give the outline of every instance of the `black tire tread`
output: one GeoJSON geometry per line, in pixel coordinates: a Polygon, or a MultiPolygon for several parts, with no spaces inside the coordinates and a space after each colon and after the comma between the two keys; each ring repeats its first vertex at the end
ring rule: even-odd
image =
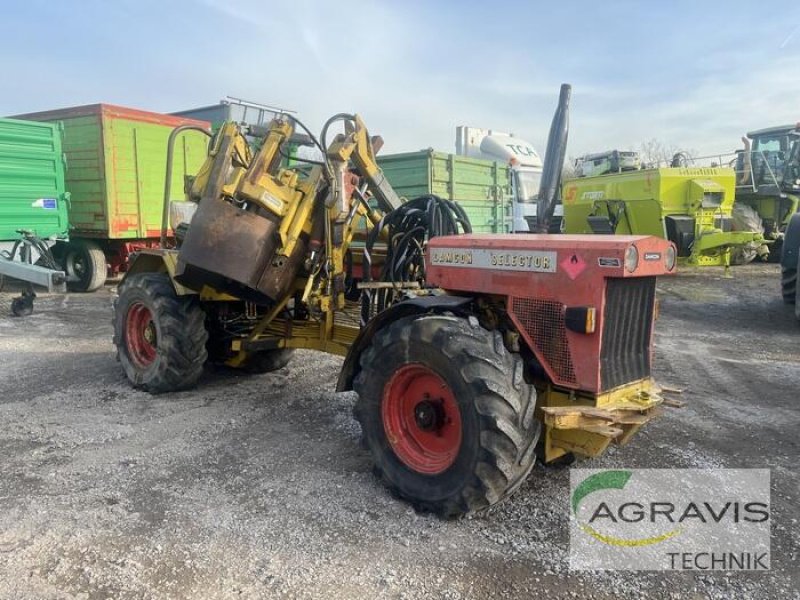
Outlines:
{"type": "Polygon", "coordinates": [[[795,304],[797,297],[798,269],[782,268],[781,275],[781,289],[784,302],[788,304],[795,304]]]}
{"type": "Polygon", "coordinates": [[[164,273],[145,273],[127,276],[120,286],[117,306],[122,306],[125,295],[135,290],[148,296],[151,300],[154,317],[159,323],[158,357],[155,370],[145,382],[135,371],[135,367],[125,360],[124,320],[126,311],[114,311],[114,343],[127,374],[135,387],[155,394],[181,390],[193,387],[202,374],[208,356],[206,348],[208,333],[205,327],[205,314],[195,296],[177,296],[168,275],[164,273]]]}
{"type": "Polygon", "coordinates": [[[800,213],[795,213],[791,218],[785,230],[781,250],[781,289],[784,302],[788,304],[797,304],[798,298],[798,274],[800,271],[800,260],[798,256],[800,253],[800,213]]]}
{"type": "Polygon", "coordinates": [[[78,292],[91,292],[95,291],[103,286],[107,278],[107,267],[105,254],[101,248],[94,242],[86,240],[79,240],[68,244],[65,254],[65,265],[70,252],[81,252],[85,253],[89,263],[89,277],[84,281],[77,281],[68,282],[68,290],[78,292]]]}
{"type": "MultiPolygon", "coordinates": [[[[376,333],[370,346],[363,352],[360,362],[361,369],[353,383],[356,393],[363,389],[367,378],[379,376],[381,365],[380,357],[388,346],[401,338],[411,346],[418,341],[434,342],[454,365],[459,365],[460,376],[472,390],[480,422],[479,457],[471,476],[459,491],[440,501],[431,502],[424,499],[407,497],[394,481],[388,480],[380,464],[376,464],[376,472],[394,494],[409,501],[419,510],[433,512],[445,517],[483,510],[509,496],[521,485],[532,469],[536,461],[535,447],[539,437],[540,423],[533,417],[536,401],[536,389],[524,381],[522,358],[506,349],[500,332],[483,329],[476,320],[444,315],[423,315],[398,320],[376,333]]],[[[364,429],[368,400],[360,392],[354,413],[364,429]]]]}

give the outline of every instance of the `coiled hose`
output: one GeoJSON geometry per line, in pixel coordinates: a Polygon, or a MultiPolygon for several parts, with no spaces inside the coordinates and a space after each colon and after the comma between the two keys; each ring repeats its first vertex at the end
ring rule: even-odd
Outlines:
{"type": "Polygon", "coordinates": [[[458,203],[432,195],[426,195],[407,202],[385,215],[376,227],[371,230],[366,241],[364,256],[364,281],[372,281],[372,256],[374,247],[382,231],[386,230],[388,242],[386,250],[386,258],[381,271],[379,281],[392,284],[392,287],[362,290],[362,323],[394,303],[404,292],[404,284],[415,282],[423,285],[425,280],[424,261],[424,252],[428,239],[439,236],[473,232],[467,213],[458,203]]]}

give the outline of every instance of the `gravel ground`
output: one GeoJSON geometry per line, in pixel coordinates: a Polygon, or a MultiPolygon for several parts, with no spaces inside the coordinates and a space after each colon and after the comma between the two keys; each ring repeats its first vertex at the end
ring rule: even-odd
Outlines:
{"type": "Polygon", "coordinates": [[[207,373],[197,390],[157,397],[130,389],[113,354],[110,323],[111,289],[93,294],[41,297],[31,318],[0,320],[0,598],[29,599],[82,598],[502,598],[797,598],[800,594],[798,570],[798,402],[800,386],[800,330],[778,297],[776,265],[754,265],[735,269],[733,278],[723,278],[721,270],[692,271],[660,283],[661,313],[657,329],[657,379],[684,391],[685,406],[650,424],[632,443],[584,466],[609,467],[769,467],[772,471],[773,535],[770,573],[699,573],[571,572],[568,567],[568,470],[537,468],[513,499],[479,516],[451,522],[419,514],[390,496],[371,475],[368,457],[358,444],[359,427],[351,418],[353,395],[332,392],[340,359],[301,351],[288,368],[276,374],[248,377],[220,370],[207,373]]]}

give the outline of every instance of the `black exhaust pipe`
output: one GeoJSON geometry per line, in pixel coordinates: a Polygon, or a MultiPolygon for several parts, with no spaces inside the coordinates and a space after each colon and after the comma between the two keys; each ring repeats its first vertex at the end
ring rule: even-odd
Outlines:
{"type": "Polygon", "coordinates": [[[550,128],[543,167],[542,177],[537,202],[536,233],[547,233],[559,195],[561,177],[565,156],[568,136],[569,122],[569,104],[571,93],[571,84],[561,84],[559,102],[550,128]]]}

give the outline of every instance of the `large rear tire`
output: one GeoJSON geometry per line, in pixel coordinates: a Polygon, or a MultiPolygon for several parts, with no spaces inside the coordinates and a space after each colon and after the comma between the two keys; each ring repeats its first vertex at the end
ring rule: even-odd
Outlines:
{"type": "Polygon", "coordinates": [[[482,328],[476,320],[444,315],[427,315],[400,319],[378,331],[360,359],[361,369],[353,384],[359,398],[354,412],[361,425],[365,444],[372,454],[376,473],[396,495],[409,501],[419,510],[434,512],[443,516],[454,516],[487,508],[512,494],[521,484],[534,466],[540,425],[535,417],[536,391],[523,377],[524,367],[521,357],[506,350],[501,333],[482,328]]]}
{"type": "Polygon", "coordinates": [[[204,322],[205,314],[195,296],[177,296],[167,273],[145,273],[128,276],[120,286],[114,316],[114,342],[117,348],[119,359],[128,378],[134,386],[155,394],[180,390],[192,387],[202,374],[207,355],[206,344],[208,337],[204,322]]]}
{"type": "Polygon", "coordinates": [[[792,216],[785,231],[781,252],[781,284],[783,301],[789,304],[796,304],[798,296],[798,272],[800,269],[800,212],[792,216]]]}
{"type": "Polygon", "coordinates": [[[92,292],[103,286],[107,277],[107,266],[105,254],[101,248],[94,242],[85,239],[67,243],[64,252],[64,269],[69,279],[67,284],[68,290],[76,292],[92,292]]]}

